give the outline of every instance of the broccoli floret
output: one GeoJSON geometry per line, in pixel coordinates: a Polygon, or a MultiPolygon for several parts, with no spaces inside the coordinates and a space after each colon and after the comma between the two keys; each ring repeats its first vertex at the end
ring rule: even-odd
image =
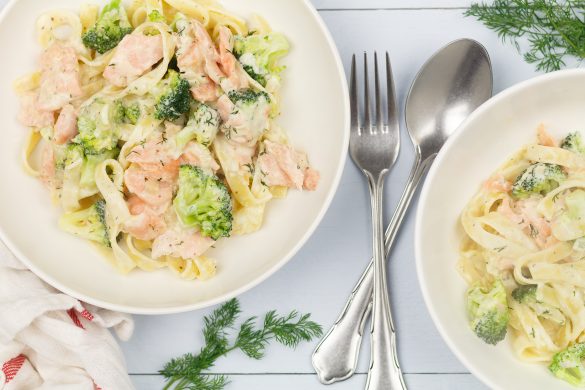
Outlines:
{"type": "Polygon", "coordinates": [[[520,303],[525,303],[532,299],[536,300],[536,295],[537,285],[521,285],[513,290],[511,295],[514,299],[520,303]]]}
{"type": "Polygon", "coordinates": [[[262,91],[257,92],[251,89],[244,89],[242,90],[232,91],[228,93],[228,97],[233,103],[237,105],[239,104],[248,106],[260,103],[262,102],[269,103],[270,99],[268,94],[262,91]]]}
{"type": "Polygon", "coordinates": [[[56,159],[56,168],[61,170],[80,165],[81,169],[79,184],[80,196],[87,197],[99,192],[95,181],[95,172],[97,165],[109,158],[116,159],[119,153],[118,148],[106,151],[100,154],[88,154],[83,146],[74,142],[70,142],[65,146],[56,159]]]}
{"type": "Polygon", "coordinates": [[[135,103],[126,105],[122,100],[116,100],[114,103],[114,121],[119,124],[127,123],[130,124],[135,125],[138,121],[141,115],[141,111],[139,103],[135,103]]]}
{"type": "Polygon", "coordinates": [[[176,212],[183,224],[189,227],[198,227],[202,235],[216,240],[222,237],[229,237],[232,227],[232,202],[227,186],[214,175],[206,173],[200,168],[192,165],[182,165],[179,170],[178,191],[173,203],[176,212]]]}
{"type": "Polygon", "coordinates": [[[155,118],[161,120],[173,120],[178,118],[183,114],[189,111],[191,103],[190,85],[188,81],[180,77],[179,73],[173,70],[169,70],[165,78],[159,83],[158,88],[159,91],[157,101],[155,108],[155,118]]]}
{"type": "Polygon", "coordinates": [[[86,209],[62,215],[59,221],[60,228],[67,232],[89,240],[97,242],[111,248],[106,220],[105,200],[99,200],[86,209]]]}
{"type": "Polygon", "coordinates": [[[494,345],[504,339],[506,334],[509,317],[506,292],[502,282],[498,280],[493,285],[490,290],[477,286],[470,289],[467,294],[467,303],[468,313],[470,317],[470,325],[477,336],[487,343],[494,345]]]}
{"type": "Polygon", "coordinates": [[[132,32],[132,27],[129,21],[125,10],[122,4],[121,0],[112,0],[109,4],[104,7],[94,26],[83,35],[82,40],[85,46],[96,51],[101,54],[105,53],[117,46],[124,36],[132,32]]]}
{"type": "Polygon", "coordinates": [[[155,9],[156,10],[152,10],[148,15],[148,17],[149,21],[154,22],[159,22],[166,23],[166,20],[164,16],[162,15],[160,11],[155,9]]]}
{"type": "Polygon", "coordinates": [[[511,194],[517,198],[525,198],[535,194],[539,194],[544,195],[559,186],[561,182],[566,179],[566,174],[559,165],[547,163],[534,163],[527,168],[522,174],[518,176],[513,185],[511,194]]]}
{"type": "Polygon", "coordinates": [[[585,386],[585,368],[582,364],[582,360],[585,359],[585,343],[577,343],[554,355],[548,369],[558,378],[570,383],[571,385],[580,387],[585,386]]]}
{"type": "Polygon", "coordinates": [[[574,132],[569,134],[565,137],[561,143],[561,148],[571,151],[575,153],[581,154],[585,155],[585,145],[582,138],[581,133],[577,132],[574,132]]]}
{"type": "Polygon", "coordinates": [[[215,138],[219,128],[220,120],[219,112],[206,104],[199,104],[192,112],[185,128],[184,128],[177,134],[176,138],[179,149],[183,149],[188,142],[194,139],[199,143],[205,146],[209,146],[215,138]]]}
{"type": "Polygon", "coordinates": [[[540,317],[550,320],[559,324],[565,324],[565,318],[562,312],[557,308],[544,302],[539,301],[537,298],[537,285],[521,285],[513,290],[511,295],[514,300],[528,307],[540,317]]]}
{"type": "Polygon", "coordinates": [[[63,147],[58,154],[55,165],[57,169],[62,170],[71,167],[75,165],[82,165],[85,158],[84,151],[82,146],[78,144],[70,142],[63,147]]]}
{"type": "Polygon", "coordinates": [[[95,183],[95,172],[98,165],[104,161],[108,159],[114,159],[118,157],[120,149],[116,148],[114,149],[108,150],[100,154],[91,154],[85,155],[85,157],[82,169],[80,181],[80,187],[87,189],[93,189],[97,191],[97,187],[95,183]]]}
{"type": "Polygon", "coordinates": [[[261,136],[268,126],[268,120],[270,108],[270,98],[268,94],[261,91],[257,92],[250,89],[242,89],[244,90],[232,91],[227,94],[235,107],[231,110],[243,119],[240,120],[241,125],[222,125],[221,129],[225,134],[226,138],[230,139],[237,137],[237,142],[246,142],[255,143],[261,136]]]}
{"type": "Polygon", "coordinates": [[[234,44],[234,53],[241,63],[246,72],[261,85],[266,86],[269,78],[278,78],[278,74],[284,68],[278,66],[277,62],[288,53],[289,47],[289,43],[283,35],[278,33],[270,33],[262,35],[236,36],[234,44]]]}
{"type": "Polygon", "coordinates": [[[110,122],[115,122],[116,118],[119,114],[117,109],[111,109],[112,106],[105,103],[101,99],[97,99],[81,109],[77,121],[79,134],[72,140],[83,147],[86,155],[93,154],[100,154],[106,151],[116,148],[119,137],[116,127],[110,122]]]}

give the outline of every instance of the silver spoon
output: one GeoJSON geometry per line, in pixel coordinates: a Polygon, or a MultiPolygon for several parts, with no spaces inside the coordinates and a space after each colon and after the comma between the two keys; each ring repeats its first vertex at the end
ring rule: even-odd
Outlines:
{"type": "MultiPolygon", "coordinates": [[[[388,256],[398,230],[414,194],[422,178],[446,140],[470,113],[491,97],[493,81],[491,63],[486,49],[478,42],[468,39],[461,39],[448,44],[433,55],[424,65],[415,78],[408,95],[405,114],[407,128],[415,149],[415,161],[405,188],[385,234],[385,255],[388,256]]],[[[324,384],[328,384],[347,379],[355,372],[364,326],[372,308],[373,274],[373,262],[370,263],[352,292],[346,305],[336,323],[318,345],[312,357],[312,362],[320,381],[324,384]]],[[[374,361],[379,361],[381,357],[371,356],[374,361]]]]}

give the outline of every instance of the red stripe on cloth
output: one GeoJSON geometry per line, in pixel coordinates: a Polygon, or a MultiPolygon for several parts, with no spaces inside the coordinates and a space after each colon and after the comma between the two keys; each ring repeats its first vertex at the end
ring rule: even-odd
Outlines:
{"type": "Polygon", "coordinates": [[[2,370],[6,378],[6,383],[10,382],[16,375],[23,365],[26,359],[24,355],[21,354],[16,357],[4,363],[2,367],[2,370]]]}
{"type": "Polygon", "coordinates": [[[77,313],[74,308],[67,310],[67,312],[70,317],[72,321],[76,326],[80,328],[85,329],[82,324],[78,316],[77,317],[77,313]]]}
{"type": "Polygon", "coordinates": [[[87,309],[85,309],[80,313],[82,317],[86,318],[87,320],[91,321],[95,318],[94,317],[87,309]]]}

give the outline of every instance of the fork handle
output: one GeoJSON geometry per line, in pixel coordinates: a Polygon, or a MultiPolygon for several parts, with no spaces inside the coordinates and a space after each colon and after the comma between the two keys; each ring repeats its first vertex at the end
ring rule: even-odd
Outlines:
{"type": "Polygon", "coordinates": [[[399,390],[406,389],[396,352],[396,336],[390,308],[386,278],[385,246],[384,241],[382,203],[385,171],[376,177],[367,174],[371,198],[374,276],[373,298],[371,328],[371,360],[366,385],[366,390],[399,390]]]}
{"type": "MultiPolygon", "coordinates": [[[[325,384],[329,384],[347,379],[352,376],[355,371],[364,328],[367,319],[370,314],[372,306],[373,276],[373,259],[372,259],[354,288],[343,310],[334,325],[324,337],[315,350],[312,357],[313,366],[320,381],[325,384]]],[[[389,255],[394,239],[422,177],[434,159],[434,155],[422,160],[420,153],[417,149],[416,159],[405,188],[385,234],[385,257],[389,255]]]]}

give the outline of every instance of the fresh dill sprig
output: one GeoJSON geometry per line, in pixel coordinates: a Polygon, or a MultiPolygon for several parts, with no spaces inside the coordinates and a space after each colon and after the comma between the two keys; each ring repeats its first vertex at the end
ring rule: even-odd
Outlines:
{"type": "Polygon", "coordinates": [[[255,359],[261,359],[269,342],[273,340],[288,347],[294,348],[303,341],[309,341],[322,335],[322,330],[321,326],[310,320],[310,314],[300,314],[295,310],[285,316],[280,316],[275,311],[271,311],[266,314],[260,328],[256,327],[257,317],[251,317],[242,323],[235,339],[230,344],[228,330],[232,329],[241,311],[239,303],[236,299],[232,299],[213,311],[211,315],[204,318],[204,327],[203,332],[205,345],[197,355],[187,354],[169,361],[159,373],[166,378],[167,383],[164,389],[185,390],[222,390],[229,382],[225,375],[207,375],[202,372],[212,367],[217,359],[226,355],[230,352],[238,349],[248,356],[255,359]]]}
{"type": "Polygon", "coordinates": [[[465,12],[465,16],[475,17],[489,28],[495,31],[502,40],[514,44],[518,51],[523,53],[524,59],[528,62],[536,65],[537,70],[547,72],[557,70],[567,65],[564,60],[568,57],[574,57],[580,60],[585,59],[585,0],[495,0],[490,4],[484,3],[474,4],[465,12]],[[521,47],[523,38],[528,44],[528,49],[523,51],[521,47]]]}

